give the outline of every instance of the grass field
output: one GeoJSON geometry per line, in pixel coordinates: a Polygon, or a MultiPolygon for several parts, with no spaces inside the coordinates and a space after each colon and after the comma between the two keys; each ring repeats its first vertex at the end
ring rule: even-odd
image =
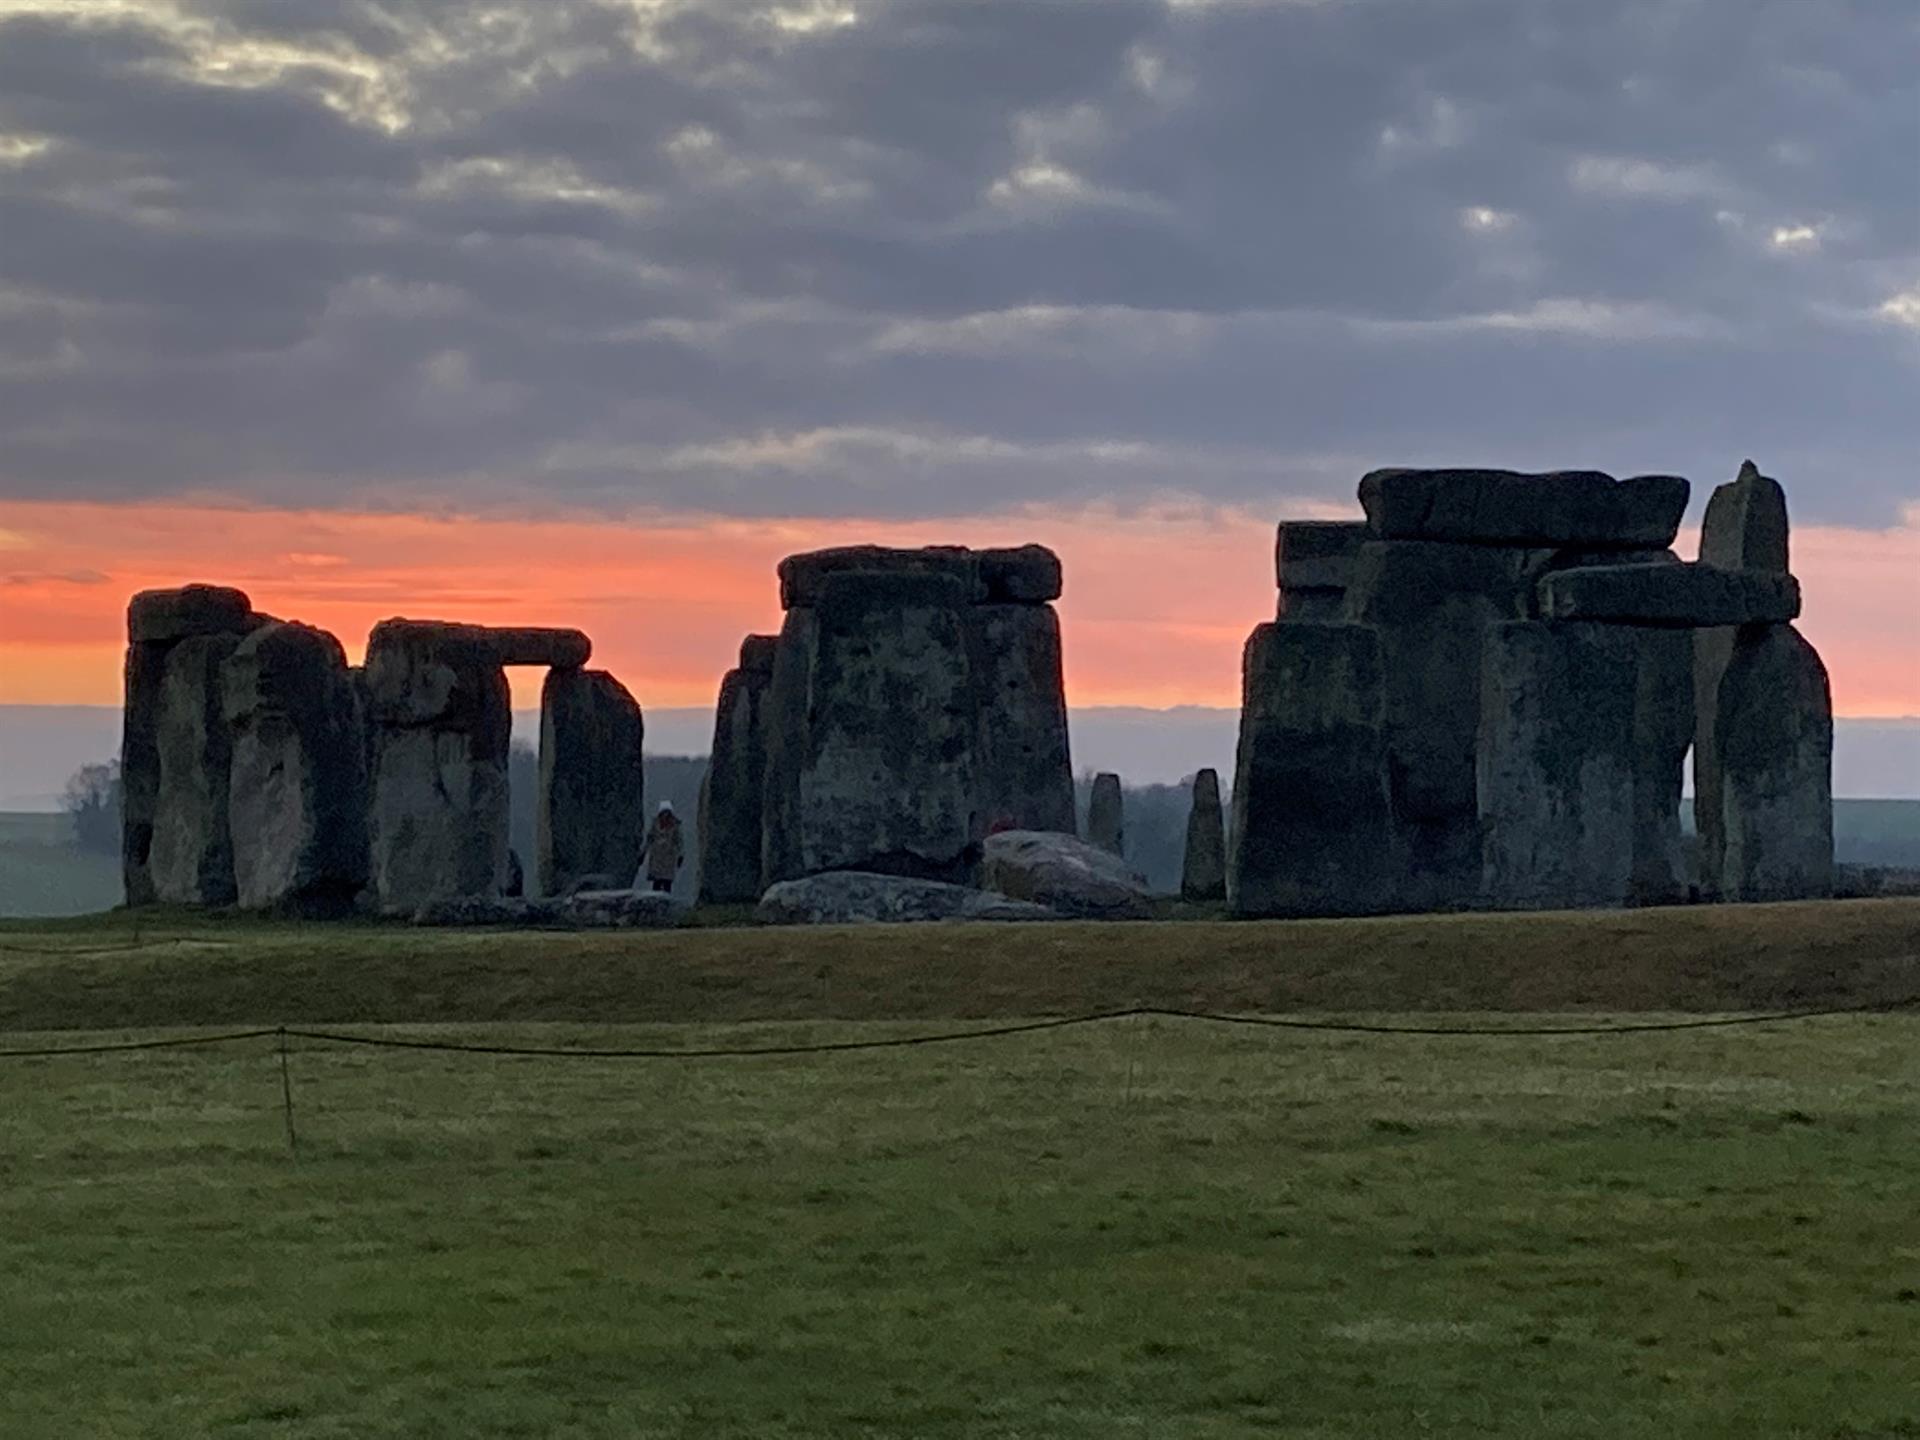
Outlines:
{"type": "MultiPolygon", "coordinates": [[[[13,1436],[466,1437],[1123,1436],[1920,1437],[1920,1011],[1713,1030],[1560,1039],[1375,1037],[1133,1020],[948,1046],[785,1059],[681,1061],[539,1060],[294,1044],[288,1062],[299,1151],[289,1154],[275,1043],[0,1063],[0,1435],[13,1436]]],[[[1433,1013],[1450,1026],[1528,1022],[1889,999],[1920,991],[1920,901],[1590,915],[1256,925],[977,927],[498,936],[154,918],[0,928],[0,1049],[160,1034],[148,1026],[330,1022],[381,1036],[625,1047],[864,1039],[1138,1002],[1236,1010],[1433,1013]]]]}

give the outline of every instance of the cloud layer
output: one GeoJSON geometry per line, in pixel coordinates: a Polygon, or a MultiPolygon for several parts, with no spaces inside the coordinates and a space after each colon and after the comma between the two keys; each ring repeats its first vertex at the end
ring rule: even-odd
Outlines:
{"type": "Polygon", "coordinates": [[[1787,481],[1803,520],[1886,527],[1920,497],[1920,179],[1920,18],[1906,0],[1467,1],[1393,0],[946,0],[617,0],[91,0],[0,0],[0,497],[113,500],[213,493],[268,505],[913,518],[1045,503],[1144,506],[1182,495],[1231,506],[1343,501],[1370,464],[1470,462],[1678,470],[1712,483],[1750,454],[1787,481]]]}

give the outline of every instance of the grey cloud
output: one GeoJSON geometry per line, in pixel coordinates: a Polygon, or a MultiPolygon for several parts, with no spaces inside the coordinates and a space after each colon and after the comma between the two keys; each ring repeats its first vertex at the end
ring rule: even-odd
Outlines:
{"type": "Polygon", "coordinates": [[[143,19],[29,13],[0,20],[0,494],[127,496],[214,489],[269,503],[571,505],[762,514],[917,514],[1057,499],[1132,502],[1180,490],[1215,501],[1346,500],[1366,464],[1452,461],[1682,470],[1711,483],[1750,452],[1792,483],[1802,517],[1884,525],[1920,496],[1909,458],[1920,439],[1920,202],[1916,16],[1900,1],[1543,5],[1527,0],[1362,0],[1170,8],[1154,0],[1078,5],[865,0],[854,23],[795,27],[806,6],[406,3],[178,0],[143,19]]]}

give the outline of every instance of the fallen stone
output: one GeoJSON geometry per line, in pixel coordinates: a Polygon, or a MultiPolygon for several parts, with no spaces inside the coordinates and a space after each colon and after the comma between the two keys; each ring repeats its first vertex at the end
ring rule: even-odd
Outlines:
{"type": "Polygon", "coordinates": [[[984,822],[976,811],[979,702],[969,658],[971,641],[960,584],[948,575],[906,572],[843,572],[825,577],[818,605],[791,608],[783,628],[767,712],[768,775],[763,810],[765,876],[772,882],[832,870],[859,870],[959,881],[972,872],[984,822]]]}
{"type": "Polygon", "coordinates": [[[1719,569],[1708,565],[1683,563],[1585,567],[1563,570],[1544,576],[1538,584],[1542,618],[1687,628],[1785,623],[1800,614],[1800,593],[1797,581],[1785,574],[1719,569]]]}
{"type": "Polygon", "coordinates": [[[1227,899],[1224,823],[1217,772],[1207,767],[1199,771],[1194,778],[1184,853],[1181,889],[1182,898],[1191,902],[1213,902],[1227,899]]]}
{"type": "Polygon", "coordinates": [[[267,619],[254,614],[248,595],[238,589],[200,584],[136,593],[128,606],[128,629],[130,643],[172,643],[199,635],[243,635],[267,619]]]}
{"type": "Polygon", "coordinates": [[[1119,775],[1103,771],[1095,776],[1090,794],[1087,818],[1087,840],[1092,846],[1117,856],[1124,855],[1125,841],[1123,793],[1119,775]]]}
{"type": "Polygon", "coordinates": [[[579,890],[559,904],[557,923],[574,928],[662,928],[678,924],[687,914],[687,906],[668,894],[620,889],[579,890]]]}
{"type": "Polygon", "coordinates": [[[1828,674],[1815,649],[1792,627],[1783,624],[1740,631],[1718,692],[1716,726],[1721,853],[1703,852],[1708,863],[1718,863],[1718,896],[1729,901],[1795,900],[1828,896],[1833,886],[1832,788],[1831,779],[1833,725],[1828,674]]]}
{"type": "Polygon", "coordinates": [[[223,669],[223,709],[232,744],[229,809],[238,904],[249,909],[271,908],[318,915],[347,913],[368,877],[366,748],[358,702],[339,640],[323,631],[298,623],[274,623],[252,631],[235,649],[223,669]]]}
{"type": "Polygon", "coordinates": [[[468,895],[445,897],[427,902],[411,912],[411,924],[430,927],[503,927],[530,928],[548,925],[558,917],[558,902],[517,897],[468,895]]]}
{"type": "MultiPolygon", "coordinates": [[[[1776,481],[1762,475],[1751,460],[1743,464],[1735,481],[1718,486],[1709,498],[1701,533],[1700,560],[1704,565],[1785,575],[1789,569],[1789,525],[1784,491],[1776,481]]],[[[1694,812],[1702,855],[1710,858],[1703,871],[1701,889],[1709,898],[1717,894],[1723,845],[1716,726],[1719,688],[1738,636],[1734,627],[1702,629],[1694,636],[1694,679],[1696,712],[1694,812]]]]}
{"type": "Polygon", "coordinates": [[[1359,915],[1389,912],[1403,903],[1388,788],[1388,729],[1380,632],[1361,624],[1300,622],[1258,625],[1248,640],[1243,659],[1243,694],[1229,840],[1229,893],[1236,913],[1256,916],[1359,915]]]}
{"type": "Polygon", "coordinates": [[[542,687],[539,789],[536,798],[536,880],[541,895],[567,894],[584,875],[632,876],[639,863],[645,832],[643,760],[644,724],[640,705],[620,682],[604,670],[549,670],[542,687]]]}
{"type": "Polygon", "coordinates": [[[1484,904],[1501,909],[1549,909],[1626,905],[1631,898],[1634,863],[1634,755],[1638,648],[1626,627],[1522,621],[1497,624],[1486,635],[1482,730],[1478,750],[1478,805],[1483,828],[1484,904]]]}
{"type": "Polygon", "coordinates": [[[1013,900],[1002,895],[951,884],[869,872],[837,871],[777,883],[769,887],[756,908],[756,919],[767,924],[845,924],[938,921],[1027,921],[1059,919],[1059,915],[1043,906],[1013,900]]]}
{"type": "Polygon", "coordinates": [[[1151,915],[1151,894],[1146,880],[1115,854],[1066,834],[1031,831],[1007,831],[989,835],[983,843],[981,881],[984,887],[1017,901],[1030,902],[1068,916],[1095,919],[1144,919],[1151,915]]]}
{"type": "Polygon", "coordinates": [[[1641,476],[1619,481],[1601,472],[1569,471],[1528,474],[1499,470],[1391,469],[1370,472],[1360,481],[1359,496],[1374,535],[1382,539],[1442,541],[1467,544],[1530,547],[1578,545],[1663,548],[1672,544],[1688,499],[1689,482],[1678,476],[1641,476]]]}
{"type": "Polygon", "coordinates": [[[768,697],[773,678],[774,645],[752,646],[755,640],[771,641],[771,637],[748,637],[741,650],[741,666],[723,677],[716,706],[714,735],[700,793],[698,815],[699,899],[707,904],[742,904],[756,901],[762,892],[762,803],[766,778],[768,697]],[[765,657],[766,667],[748,663],[765,657]]]}
{"type": "Polygon", "coordinates": [[[975,810],[987,831],[1009,829],[1075,832],[1076,814],[1058,617],[1052,606],[1040,604],[982,604],[966,611],[971,649],[969,658],[978,706],[975,810]]]}
{"type": "Polygon", "coordinates": [[[236,898],[233,845],[229,821],[230,736],[222,711],[222,667],[241,641],[236,634],[198,634],[173,645],[166,657],[156,720],[158,770],[149,869],[155,898],[166,903],[206,906],[230,905],[236,898]]]}

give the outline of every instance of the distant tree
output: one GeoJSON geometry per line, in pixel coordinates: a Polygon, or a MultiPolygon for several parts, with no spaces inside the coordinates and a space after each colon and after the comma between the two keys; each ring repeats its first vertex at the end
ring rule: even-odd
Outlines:
{"type": "Polygon", "coordinates": [[[63,806],[73,822],[75,845],[84,852],[108,855],[118,854],[120,847],[121,780],[118,762],[87,764],[70,776],[64,791],[63,806]]]}

